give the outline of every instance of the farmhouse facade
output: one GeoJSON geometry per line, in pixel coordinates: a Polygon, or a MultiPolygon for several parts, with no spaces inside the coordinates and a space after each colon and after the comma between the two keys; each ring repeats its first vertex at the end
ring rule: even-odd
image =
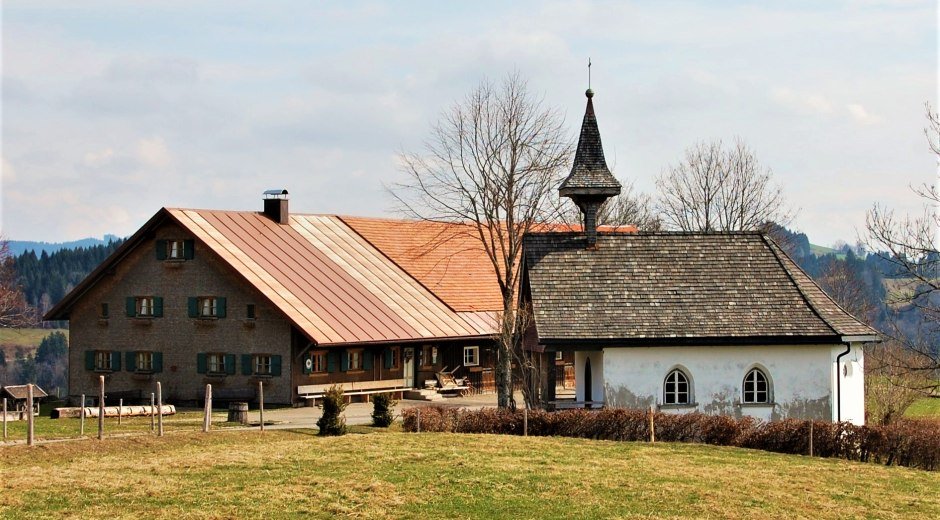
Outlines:
{"type": "MultiPolygon", "coordinates": [[[[755,416],[766,420],[791,417],[864,423],[863,343],[878,341],[877,334],[838,306],[767,236],[760,233],[606,233],[595,230],[595,214],[602,203],[621,188],[606,166],[590,90],[574,166],[559,190],[581,208],[585,227],[584,233],[533,233],[525,236],[521,302],[534,316],[524,343],[529,350],[547,353],[563,352],[575,354],[576,403],[589,407],[625,407],[755,416]]],[[[553,386],[544,386],[549,403],[553,400],[553,386]]],[[[547,367],[548,380],[554,367],[547,367]]]]}
{"type": "Polygon", "coordinates": [[[421,388],[440,371],[465,379],[473,391],[492,391],[493,337],[502,303],[495,277],[479,250],[460,226],[397,220],[290,214],[285,191],[267,194],[264,212],[162,209],[46,315],[45,320],[70,319],[69,396],[96,395],[99,375],[107,377],[108,398],[148,399],[156,381],[161,381],[165,398],[178,403],[201,400],[206,384],[212,384],[215,399],[254,400],[259,380],[263,381],[266,402],[301,404],[321,394],[327,385],[341,384],[350,395],[421,388]]]}

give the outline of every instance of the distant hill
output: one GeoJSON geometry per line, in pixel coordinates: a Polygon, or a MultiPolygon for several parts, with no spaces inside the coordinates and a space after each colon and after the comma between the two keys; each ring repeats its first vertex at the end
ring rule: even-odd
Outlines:
{"type": "Polygon", "coordinates": [[[12,256],[18,256],[27,251],[34,251],[38,257],[44,252],[48,254],[64,249],[86,248],[101,245],[106,245],[110,242],[115,242],[119,240],[118,236],[110,234],[106,234],[102,239],[94,238],[87,238],[73,241],[52,243],[48,242],[24,241],[12,240],[8,241],[9,249],[12,256]]]}

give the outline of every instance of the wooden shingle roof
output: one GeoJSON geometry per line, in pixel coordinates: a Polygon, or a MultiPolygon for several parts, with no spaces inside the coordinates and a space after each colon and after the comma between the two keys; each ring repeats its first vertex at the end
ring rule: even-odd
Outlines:
{"type": "Polygon", "coordinates": [[[571,233],[541,233],[528,235],[525,240],[525,273],[540,344],[604,340],[618,345],[716,343],[732,340],[743,342],[761,338],[782,341],[838,341],[845,336],[875,336],[875,332],[839,307],[768,238],[758,233],[679,233],[599,234],[596,250],[586,249],[583,235],[571,233]]]}

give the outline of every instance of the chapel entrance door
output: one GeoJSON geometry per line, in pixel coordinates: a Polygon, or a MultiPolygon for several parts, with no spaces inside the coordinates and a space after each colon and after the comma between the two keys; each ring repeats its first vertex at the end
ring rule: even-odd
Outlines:
{"type": "MultiPolygon", "coordinates": [[[[593,401],[592,396],[592,385],[591,362],[590,358],[585,359],[584,376],[584,400],[587,404],[593,401]]],[[[591,405],[586,404],[587,408],[591,405]]]]}

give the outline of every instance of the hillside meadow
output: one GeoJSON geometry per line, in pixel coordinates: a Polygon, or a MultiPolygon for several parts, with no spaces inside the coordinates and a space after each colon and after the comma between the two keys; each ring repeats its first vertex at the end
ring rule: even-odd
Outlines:
{"type": "Polygon", "coordinates": [[[605,518],[675,517],[940,518],[940,473],[700,445],[627,443],[579,439],[384,432],[356,426],[353,434],[337,438],[319,438],[309,431],[234,431],[210,433],[179,432],[160,438],[145,436],[44,444],[36,447],[0,446],[0,518],[80,517],[85,518],[217,518],[243,517],[330,518],[605,518]]]}

